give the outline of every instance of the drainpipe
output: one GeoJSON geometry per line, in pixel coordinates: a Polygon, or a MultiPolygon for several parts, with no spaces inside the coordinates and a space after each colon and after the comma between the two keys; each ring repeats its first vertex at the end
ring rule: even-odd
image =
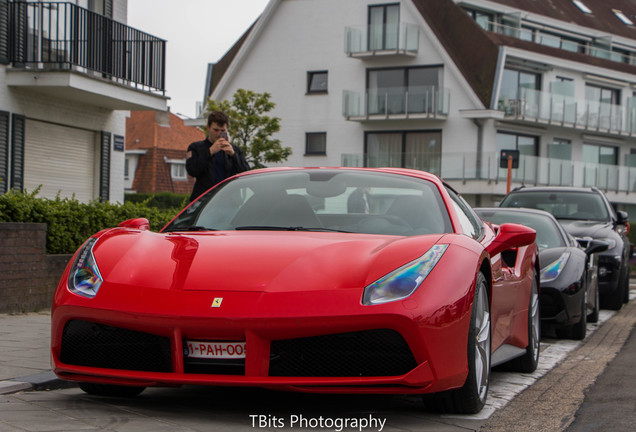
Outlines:
{"type": "MultiPolygon", "coordinates": [[[[473,119],[473,123],[477,126],[477,142],[476,165],[476,178],[477,180],[481,179],[482,170],[481,165],[482,165],[483,139],[484,119],[473,119]]],[[[481,206],[481,195],[476,193],[475,198],[475,203],[477,207],[481,206]]]]}
{"type": "Polygon", "coordinates": [[[478,129],[477,133],[476,164],[476,178],[481,180],[481,166],[482,162],[483,142],[483,131],[484,119],[472,119],[474,124],[476,125],[478,129]]]}

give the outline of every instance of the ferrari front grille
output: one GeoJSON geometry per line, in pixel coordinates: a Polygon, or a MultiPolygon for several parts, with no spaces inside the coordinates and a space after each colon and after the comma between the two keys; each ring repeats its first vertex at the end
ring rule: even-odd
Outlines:
{"type": "Polygon", "coordinates": [[[388,329],[373,330],[273,341],[271,347],[269,376],[339,377],[401,376],[417,366],[407,343],[398,332],[388,329]]]}
{"type": "Polygon", "coordinates": [[[157,372],[172,372],[172,367],[170,342],[169,338],[132,330],[81,320],[71,320],[65,326],[62,339],[61,352],[61,362],[71,365],[114,369],[157,372]]]}

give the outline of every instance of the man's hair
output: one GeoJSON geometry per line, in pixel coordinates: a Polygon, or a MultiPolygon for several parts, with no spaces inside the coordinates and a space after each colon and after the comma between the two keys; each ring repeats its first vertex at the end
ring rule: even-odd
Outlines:
{"type": "Polygon", "coordinates": [[[208,128],[213,123],[215,123],[221,126],[225,125],[229,123],[229,118],[224,112],[220,111],[214,111],[209,114],[207,124],[208,128]]]}

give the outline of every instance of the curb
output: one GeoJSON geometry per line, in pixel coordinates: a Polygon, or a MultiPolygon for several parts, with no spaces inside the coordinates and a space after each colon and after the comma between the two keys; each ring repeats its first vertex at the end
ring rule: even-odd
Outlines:
{"type": "Polygon", "coordinates": [[[10,394],[22,391],[38,391],[53,390],[76,387],[77,383],[59,379],[52,371],[48,371],[26,376],[3,381],[0,381],[0,395],[10,394]]]}

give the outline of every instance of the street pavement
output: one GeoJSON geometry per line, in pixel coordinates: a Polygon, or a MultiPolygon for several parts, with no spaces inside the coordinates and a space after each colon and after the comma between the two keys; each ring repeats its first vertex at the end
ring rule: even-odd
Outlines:
{"type": "MultiPolygon", "coordinates": [[[[406,427],[406,422],[384,430],[505,431],[564,431],[571,432],[636,430],[636,393],[632,390],[636,378],[636,301],[632,301],[617,313],[602,311],[604,317],[599,325],[590,325],[594,331],[583,342],[548,340],[543,344],[540,370],[534,376],[495,372],[489,396],[489,405],[478,416],[427,416],[429,423],[439,426],[428,430],[422,423],[406,427]]],[[[43,390],[67,389],[60,392],[82,393],[73,384],[58,380],[50,369],[50,311],[43,311],[38,313],[8,315],[0,313],[0,396],[0,413],[0,432],[26,430],[40,431],[55,430],[84,430],[84,427],[67,429],[71,426],[41,410],[49,397],[43,390]],[[13,411],[33,409],[33,418],[25,423],[24,416],[13,411]]],[[[424,420],[419,413],[407,422],[424,420]]],[[[632,281],[632,300],[636,295],[636,284],[632,281]]],[[[145,429],[125,428],[124,430],[151,430],[145,429]]],[[[164,397],[157,389],[158,398],[164,397]]],[[[49,392],[50,397],[59,392],[49,392]]]]}

